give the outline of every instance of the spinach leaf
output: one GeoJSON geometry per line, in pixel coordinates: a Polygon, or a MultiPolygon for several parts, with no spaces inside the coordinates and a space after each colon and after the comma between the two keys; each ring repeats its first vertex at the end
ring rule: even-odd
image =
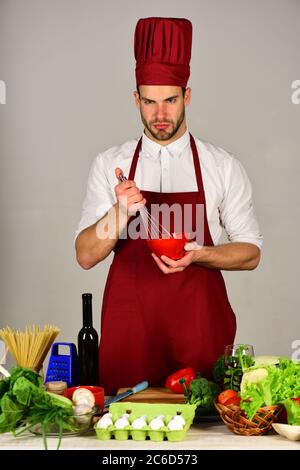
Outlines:
{"type": "Polygon", "coordinates": [[[38,398],[43,396],[44,392],[43,390],[32,383],[25,377],[19,377],[14,383],[12,390],[13,395],[15,395],[16,399],[20,404],[25,405],[30,405],[33,397],[37,397],[38,398]]]}
{"type": "Polygon", "coordinates": [[[28,368],[14,367],[9,378],[2,381],[0,390],[2,394],[0,402],[0,433],[10,431],[17,436],[36,425],[40,425],[43,436],[45,448],[47,448],[47,435],[49,431],[54,429],[59,432],[58,448],[64,430],[68,429],[73,431],[78,430],[78,425],[73,416],[72,402],[66,398],[57,396],[45,391],[43,387],[43,380],[40,375],[28,368]]]}
{"type": "Polygon", "coordinates": [[[1,408],[2,412],[0,416],[0,432],[4,432],[13,431],[22,420],[24,417],[24,413],[25,407],[21,404],[16,401],[14,396],[8,391],[1,399],[1,408]]]}
{"type": "Polygon", "coordinates": [[[30,382],[38,387],[42,387],[43,385],[43,380],[41,376],[36,372],[31,369],[17,366],[12,368],[10,372],[11,376],[9,377],[10,381],[10,390],[13,388],[14,384],[20,377],[24,377],[30,381],[30,382]]]}
{"type": "Polygon", "coordinates": [[[0,401],[2,397],[7,391],[9,391],[10,382],[10,378],[8,378],[0,380],[0,401]]]}

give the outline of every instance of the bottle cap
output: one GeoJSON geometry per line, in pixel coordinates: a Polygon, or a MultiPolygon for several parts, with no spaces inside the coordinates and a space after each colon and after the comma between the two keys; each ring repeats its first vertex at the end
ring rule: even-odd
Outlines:
{"type": "Polygon", "coordinates": [[[63,381],[51,381],[53,382],[49,382],[45,383],[45,384],[47,391],[58,394],[62,394],[67,388],[67,383],[63,381]]]}
{"type": "Polygon", "coordinates": [[[83,293],[82,295],[82,299],[92,299],[92,294],[90,293],[83,293]]]}

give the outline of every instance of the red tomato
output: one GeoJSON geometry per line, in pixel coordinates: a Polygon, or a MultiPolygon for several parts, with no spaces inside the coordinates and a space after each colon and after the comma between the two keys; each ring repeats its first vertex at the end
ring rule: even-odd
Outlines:
{"type": "Polygon", "coordinates": [[[238,397],[238,392],[237,392],[234,390],[229,389],[222,391],[218,396],[218,400],[217,398],[218,403],[225,405],[226,405],[228,400],[234,398],[238,397]]]}
{"type": "Polygon", "coordinates": [[[240,404],[241,398],[238,396],[234,396],[225,401],[224,405],[234,405],[239,406],[240,404]]]}

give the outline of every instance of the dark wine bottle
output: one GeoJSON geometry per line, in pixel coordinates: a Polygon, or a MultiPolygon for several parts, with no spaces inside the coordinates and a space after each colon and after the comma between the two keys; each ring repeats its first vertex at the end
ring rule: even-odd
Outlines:
{"type": "Polygon", "coordinates": [[[79,385],[99,385],[98,357],[98,336],[97,331],[93,328],[92,315],[92,294],[88,293],[84,293],[82,296],[83,324],[82,328],[78,334],[78,347],[79,369],[79,385]]]}

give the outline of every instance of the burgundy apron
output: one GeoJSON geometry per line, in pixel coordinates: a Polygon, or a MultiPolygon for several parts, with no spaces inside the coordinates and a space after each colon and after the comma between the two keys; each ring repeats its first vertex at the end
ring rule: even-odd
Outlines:
{"type": "MultiPolygon", "coordinates": [[[[182,368],[190,366],[207,378],[211,378],[213,366],[218,358],[224,351],[225,346],[234,342],[236,327],[235,316],[228,300],[224,281],[220,271],[204,267],[193,263],[181,272],[165,275],[156,265],[145,239],[134,239],[119,240],[115,248],[115,255],[109,271],[104,293],[101,318],[101,335],[99,351],[99,367],[100,383],[105,389],[106,395],[115,394],[119,387],[130,387],[144,380],[148,380],[151,386],[162,386],[168,375],[182,368]]],[[[194,211],[197,204],[204,204],[204,246],[213,246],[208,224],[206,212],[205,197],[197,148],[191,134],[190,139],[198,188],[197,192],[162,193],[143,191],[149,212],[152,204],[191,204],[194,211]]],[[[129,175],[130,181],[134,179],[142,141],[141,137],[134,154],[129,175]]]]}

